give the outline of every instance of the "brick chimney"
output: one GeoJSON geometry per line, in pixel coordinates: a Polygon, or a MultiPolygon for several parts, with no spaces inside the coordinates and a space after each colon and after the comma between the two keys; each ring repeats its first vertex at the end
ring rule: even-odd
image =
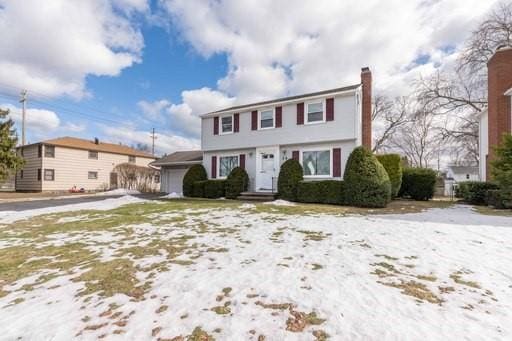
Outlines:
{"type": "Polygon", "coordinates": [[[362,98],[362,145],[370,150],[372,147],[372,123],[371,119],[372,113],[372,74],[368,66],[361,69],[362,98]]]}
{"type": "Polygon", "coordinates": [[[511,99],[510,94],[506,95],[504,93],[512,88],[512,47],[506,46],[504,47],[499,47],[488,63],[488,147],[489,145],[487,164],[487,177],[489,180],[490,172],[489,163],[494,157],[494,153],[493,148],[501,143],[502,135],[506,133],[510,134],[512,129],[512,118],[511,99]]]}

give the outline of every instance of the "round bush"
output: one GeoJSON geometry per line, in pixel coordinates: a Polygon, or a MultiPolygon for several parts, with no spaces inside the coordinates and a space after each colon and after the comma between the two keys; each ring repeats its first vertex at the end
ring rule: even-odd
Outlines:
{"type": "Polygon", "coordinates": [[[299,182],[303,180],[303,169],[299,162],[293,159],[289,159],[282,164],[279,174],[278,179],[278,194],[281,199],[292,201],[297,201],[297,190],[299,182]]]}
{"type": "Polygon", "coordinates": [[[370,151],[363,147],[359,147],[354,149],[350,155],[346,166],[344,178],[345,186],[345,195],[348,204],[361,207],[384,207],[391,201],[391,185],[388,174],[382,165],[370,151]]]}
{"type": "Polygon", "coordinates": [[[227,199],[236,199],[240,194],[240,193],[244,192],[248,190],[249,178],[247,172],[243,168],[239,167],[235,167],[230,173],[226,179],[225,188],[225,195],[227,199]]]}
{"type": "Polygon", "coordinates": [[[205,169],[202,165],[198,164],[190,167],[186,173],[183,179],[183,195],[187,197],[193,196],[193,187],[195,182],[207,180],[207,174],[205,169]]]}
{"type": "Polygon", "coordinates": [[[396,154],[386,154],[382,155],[378,155],[377,158],[379,162],[383,165],[389,177],[391,184],[391,193],[392,199],[398,195],[401,185],[402,181],[402,163],[400,155],[396,154]]]}
{"type": "Polygon", "coordinates": [[[400,191],[400,196],[405,197],[409,197],[415,200],[422,201],[426,201],[434,197],[436,182],[436,173],[434,170],[427,168],[406,168],[403,170],[402,185],[400,191]]]}

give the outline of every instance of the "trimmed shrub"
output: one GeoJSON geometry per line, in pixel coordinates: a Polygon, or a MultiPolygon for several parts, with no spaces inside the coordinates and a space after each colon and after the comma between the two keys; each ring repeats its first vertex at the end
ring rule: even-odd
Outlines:
{"type": "Polygon", "coordinates": [[[204,186],[204,197],[206,198],[215,199],[220,198],[225,196],[225,186],[226,180],[206,180],[204,186]]]}
{"type": "Polygon", "coordinates": [[[313,203],[336,204],[341,205],[345,203],[344,196],[344,182],[337,180],[323,180],[321,181],[302,181],[298,184],[297,193],[297,201],[307,203],[313,203]]]}
{"type": "Polygon", "coordinates": [[[367,149],[363,147],[357,147],[352,152],[349,157],[346,165],[344,178],[345,186],[345,196],[348,204],[361,207],[384,207],[391,201],[391,184],[387,172],[374,155],[367,149]]]}
{"type": "Polygon", "coordinates": [[[248,175],[246,171],[240,167],[235,167],[230,173],[226,179],[225,190],[225,194],[226,198],[231,199],[236,199],[240,194],[240,193],[244,192],[248,190],[249,179],[248,175]]]}
{"type": "Polygon", "coordinates": [[[207,180],[207,174],[205,169],[202,165],[198,164],[190,167],[186,173],[183,179],[183,195],[187,197],[191,196],[196,197],[193,193],[194,182],[201,181],[207,180]]]}
{"type": "Polygon", "coordinates": [[[434,196],[436,181],[436,173],[434,170],[427,168],[404,168],[403,172],[401,189],[399,194],[403,197],[409,197],[418,201],[425,201],[430,199],[434,196]]]}
{"type": "Polygon", "coordinates": [[[280,170],[278,178],[278,196],[282,199],[292,201],[297,201],[297,190],[299,182],[303,180],[303,169],[299,162],[293,159],[289,159],[282,164],[280,170]]]}
{"type": "Polygon", "coordinates": [[[203,198],[205,195],[205,185],[207,181],[208,180],[204,180],[200,181],[197,181],[193,183],[192,188],[192,192],[190,196],[192,197],[203,198]]]}
{"type": "Polygon", "coordinates": [[[396,154],[386,154],[382,155],[378,155],[376,156],[379,161],[384,167],[389,177],[391,184],[391,195],[393,198],[397,196],[399,192],[401,186],[402,180],[402,160],[400,155],[396,154]]]}
{"type": "Polygon", "coordinates": [[[456,197],[461,198],[466,202],[471,204],[478,205],[483,205],[487,204],[487,192],[490,190],[496,190],[499,188],[496,184],[488,182],[468,181],[464,182],[460,182],[456,188],[456,197]]]}
{"type": "Polygon", "coordinates": [[[512,209],[512,193],[510,193],[506,191],[494,189],[495,190],[489,190],[487,191],[486,200],[487,204],[497,209],[512,209]]]}

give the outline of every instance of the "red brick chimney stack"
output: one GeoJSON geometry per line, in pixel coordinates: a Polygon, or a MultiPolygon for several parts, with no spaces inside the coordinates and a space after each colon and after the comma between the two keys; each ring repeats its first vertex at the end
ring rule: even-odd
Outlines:
{"type": "Polygon", "coordinates": [[[490,173],[489,163],[494,157],[494,153],[493,148],[500,144],[503,134],[507,133],[510,134],[512,129],[512,121],[511,98],[504,93],[508,90],[512,88],[512,47],[508,46],[499,47],[488,63],[488,144],[487,177],[489,178],[490,173]]]}
{"type": "Polygon", "coordinates": [[[362,145],[370,150],[372,147],[372,123],[371,119],[372,113],[372,74],[368,66],[361,69],[362,98],[362,145]]]}

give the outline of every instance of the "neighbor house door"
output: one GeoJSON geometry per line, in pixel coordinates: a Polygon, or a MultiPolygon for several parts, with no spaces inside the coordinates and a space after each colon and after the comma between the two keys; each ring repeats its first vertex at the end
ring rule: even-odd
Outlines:
{"type": "Polygon", "coordinates": [[[276,147],[269,148],[261,148],[257,149],[256,176],[256,191],[270,191],[275,190],[275,179],[277,176],[279,161],[279,149],[276,147]]]}
{"type": "Polygon", "coordinates": [[[110,189],[117,189],[118,187],[118,174],[114,172],[113,172],[111,173],[110,174],[110,189]]]}

